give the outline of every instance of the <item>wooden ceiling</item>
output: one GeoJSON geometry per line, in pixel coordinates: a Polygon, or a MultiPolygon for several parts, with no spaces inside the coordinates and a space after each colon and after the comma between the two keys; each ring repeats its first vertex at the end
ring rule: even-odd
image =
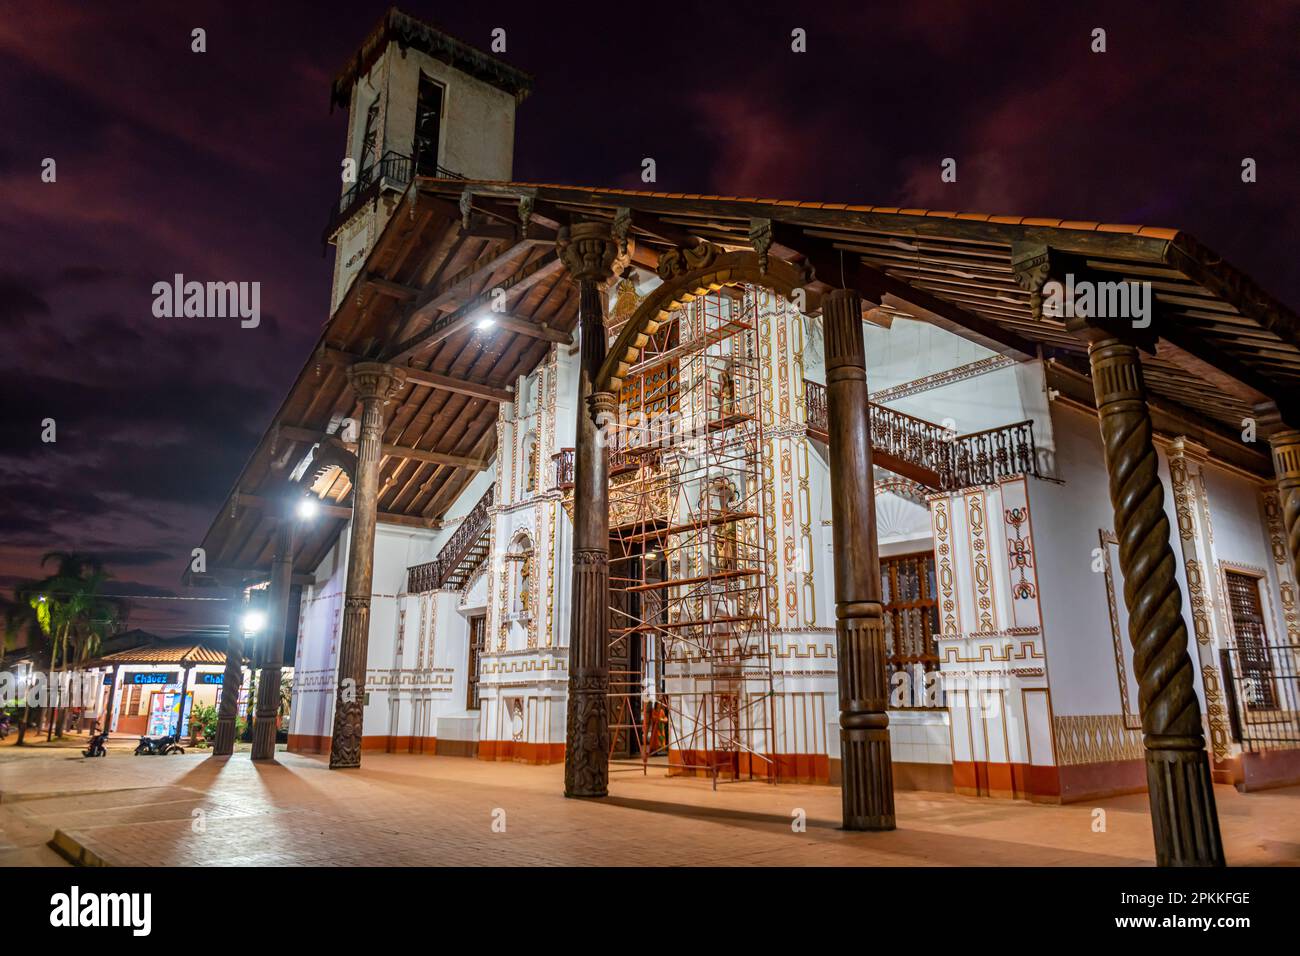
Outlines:
{"type": "Polygon", "coordinates": [[[1027,248],[1044,247],[1076,274],[1151,281],[1156,304],[1154,352],[1143,356],[1158,426],[1190,436],[1236,465],[1264,476],[1270,471],[1266,452],[1240,443],[1241,420],[1271,402],[1295,426],[1300,383],[1300,326],[1294,314],[1187,234],[1160,228],[876,207],[529,184],[421,179],[408,188],[204,539],[209,568],[268,569],[275,535],[272,502],[289,488],[289,476],[313,443],[322,442],[302,482],[332,504],[298,539],[294,568],[311,571],[325,557],[347,515],[351,448],[337,436],[323,438],[332,423],[361,416],[344,371],[355,359],[380,359],[408,367],[410,376],[392,411],[381,464],[380,521],[432,528],[494,451],[497,411],[517,377],[537,367],[553,342],[569,342],[576,323],[577,293],[555,256],[558,228],[581,218],[628,222],[632,264],[653,270],[660,252],[707,240],[733,247],[752,246],[751,229],[770,226],[771,254],[814,268],[817,284],[850,283],[886,311],[931,322],[1007,355],[1047,358],[1051,385],[1079,401],[1088,401],[1086,343],[1057,319],[1038,314],[1012,263],[1027,248]],[[508,311],[488,330],[477,326],[496,290],[503,290],[508,311]]]}

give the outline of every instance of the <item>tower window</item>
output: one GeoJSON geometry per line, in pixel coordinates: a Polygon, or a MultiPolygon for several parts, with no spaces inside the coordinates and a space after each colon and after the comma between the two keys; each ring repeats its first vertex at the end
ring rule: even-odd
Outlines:
{"type": "Polygon", "coordinates": [[[417,175],[437,176],[441,117],[443,105],[443,87],[421,72],[419,83],[416,111],[414,143],[414,162],[417,175]]]}

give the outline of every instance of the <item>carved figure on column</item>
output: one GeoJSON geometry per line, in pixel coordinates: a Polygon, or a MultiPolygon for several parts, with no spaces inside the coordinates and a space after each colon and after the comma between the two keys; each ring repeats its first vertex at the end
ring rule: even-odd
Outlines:
{"type": "Polygon", "coordinates": [[[376,361],[352,365],[348,372],[349,381],[362,407],[362,415],[354,486],[352,492],[353,515],[349,549],[343,623],[340,644],[330,762],[331,769],[355,767],[360,765],[375,537],[379,484],[379,468],[387,405],[405,383],[405,371],[376,361]]]}
{"type": "Polygon", "coordinates": [[[606,352],[606,331],[604,321],[603,286],[611,277],[616,248],[607,224],[584,222],[562,230],[557,242],[558,255],[579,287],[579,327],[580,331],[579,398],[576,416],[574,468],[574,539],[565,766],[565,795],[571,797],[604,797],[608,790],[609,731],[608,726],[608,546],[609,542],[608,453],[601,429],[616,412],[616,395],[595,391],[595,382],[606,352]]]}
{"type": "Polygon", "coordinates": [[[1099,330],[1093,334],[1089,352],[1113,508],[1139,698],[1157,862],[1161,866],[1222,866],[1224,859],[1198,700],[1194,690],[1194,665],[1188,653],[1188,639],[1164,499],[1137,347],[1099,330]]]}
{"type": "Polygon", "coordinates": [[[235,587],[231,592],[225,667],[219,704],[217,728],[212,751],[213,756],[227,756],[232,754],[235,740],[238,711],[238,700],[241,686],[244,651],[244,632],[243,617],[246,611],[243,587],[235,587]]]}

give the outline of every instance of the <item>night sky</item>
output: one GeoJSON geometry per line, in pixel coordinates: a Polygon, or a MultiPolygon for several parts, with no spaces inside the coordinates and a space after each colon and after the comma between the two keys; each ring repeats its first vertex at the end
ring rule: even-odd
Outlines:
{"type": "MultiPolygon", "coordinates": [[[[113,592],[138,595],[131,623],[163,634],[221,621],[218,606],[143,597],[184,594],[179,576],[326,322],[333,250],[322,256],[321,233],[338,190],[345,116],[327,106],[330,80],[384,12],[382,3],[22,3],[0,0],[0,492],[0,586],[40,574],[39,555],[55,549],[97,552],[114,575],[113,592]],[[262,325],[245,331],[236,319],[154,318],[152,284],[179,272],[192,279],[261,281],[262,325]],[[207,53],[190,52],[192,28],[207,29],[207,53]],[[40,182],[44,158],[57,161],[57,183],[40,182]],[[45,417],[57,422],[57,443],[40,441],[45,417]]],[[[1193,234],[1294,308],[1300,303],[1296,240],[1300,224],[1299,3],[1005,3],[922,0],[815,4],[633,3],[407,3],[402,8],[485,50],[496,26],[507,30],[506,61],[535,75],[536,90],[519,108],[516,180],[922,207],[1172,226],[1193,234]],[[657,161],[658,183],[641,186],[641,159],[657,161]],[[1241,183],[1242,158],[1258,161],[1258,183],[1241,183]],[[944,157],[958,160],[958,182],[939,181],[944,157]],[[1106,29],[1107,53],[1089,51],[1095,27],[1106,29]],[[807,53],[789,49],[795,27],[807,30],[807,53]]]]}

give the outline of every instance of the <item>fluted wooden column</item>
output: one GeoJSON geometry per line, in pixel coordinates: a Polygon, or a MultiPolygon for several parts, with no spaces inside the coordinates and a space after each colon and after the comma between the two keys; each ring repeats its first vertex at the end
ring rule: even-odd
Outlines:
{"type": "Polygon", "coordinates": [[[1157,863],[1161,866],[1223,866],[1224,858],[1198,700],[1194,690],[1194,665],[1188,653],[1188,640],[1164,500],[1138,348],[1111,336],[1098,334],[1089,352],[1119,547],[1119,555],[1139,696],[1157,863]]]}
{"type": "Polygon", "coordinates": [[[841,739],[843,827],[850,830],[893,830],[895,826],[892,766],[887,711],[888,696],[880,573],[876,530],[867,387],[860,296],[851,289],[834,290],[823,298],[824,334],[826,346],[827,392],[837,646],[841,739]]]}
{"type": "Polygon", "coordinates": [[[381,449],[386,418],[385,406],[406,381],[403,369],[376,362],[363,362],[351,366],[348,371],[349,380],[362,408],[360,436],[352,494],[353,512],[350,536],[343,623],[340,644],[330,763],[331,769],[360,767],[367,656],[381,449]]]}
{"type": "Polygon", "coordinates": [[[276,531],[275,550],[272,559],[267,618],[262,638],[263,647],[258,681],[256,710],[253,729],[251,760],[274,760],[276,737],[276,719],[279,708],[284,639],[287,630],[292,574],[295,520],[287,511],[281,515],[276,531]]]}
{"type": "Polygon", "coordinates": [[[615,249],[606,224],[580,222],[561,235],[557,245],[562,261],[579,287],[580,368],[579,395],[576,417],[574,491],[574,538],[565,765],[565,796],[570,797],[604,797],[608,791],[609,732],[608,725],[608,557],[609,527],[607,450],[596,425],[615,410],[615,395],[594,392],[594,383],[606,352],[602,285],[610,278],[615,249]]]}
{"type": "Polygon", "coordinates": [[[1300,583],[1300,430],[1286,429],[1276,433],[1270,438],[1283,523],[1285,543],[1296,581],[1300,583]]]}
{"type": "Polygon", "coordinates": [[[228,756],[232,754],[235,740],[244,651],[244,628],[243,619],[246,609],[243,587],[232,588],[230,601],[226,659],[216,733],[212,751],[212,756],[228,756]]]}

